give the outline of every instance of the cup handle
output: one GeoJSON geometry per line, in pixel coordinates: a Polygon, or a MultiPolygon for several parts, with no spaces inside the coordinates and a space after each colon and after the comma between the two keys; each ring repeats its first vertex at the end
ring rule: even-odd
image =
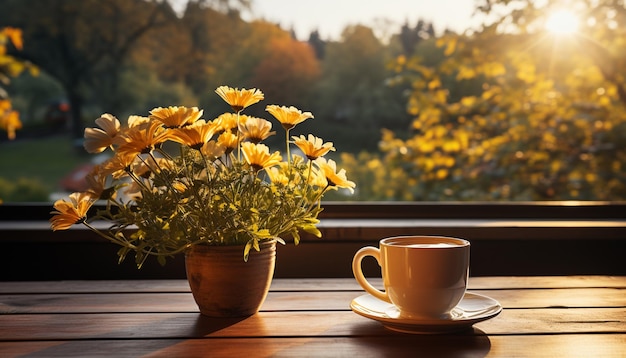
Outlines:
{"type": "Polygon", "coordinates": [[[375,297],[379,299],[387,302],[391,302],[389,298],[387,293],[379,290],[370,284],[365,277],[362,271],[362,261],[364,257],[369,256],[374,257],[380,266],[380,250],[377,248],[369,246],[362,248],[356,252],[352,262],[352,268],[355,278],[362,288],[367,292],[375,297]]]}

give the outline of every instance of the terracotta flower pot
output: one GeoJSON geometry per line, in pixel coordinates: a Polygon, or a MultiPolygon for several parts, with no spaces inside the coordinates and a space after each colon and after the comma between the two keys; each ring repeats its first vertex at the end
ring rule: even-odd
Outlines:
{"type": "Polygon", "coordinates": [[[243,259],[244,246],[219,246],[197,245],[188,250],[185,255],[186,274],[194,299],[203,315],[214,317],[239,317],[248,316],[258,312],[267,295],[274,274],[276,250],[276,240],[260,244],[261,252],[251,249],[247,263],[243,259]]]}

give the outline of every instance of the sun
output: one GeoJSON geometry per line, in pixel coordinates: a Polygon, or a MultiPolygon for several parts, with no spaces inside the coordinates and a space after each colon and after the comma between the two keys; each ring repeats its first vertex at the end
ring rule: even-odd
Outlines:
{"type": "Polygon", "coordinates": [[[552,12],[548,17],[545,26],[548,31],[557,34],[572,34],[578,30],[579,20],[577,16],[572,12],[568,10],[562,9],[552,12]]]}

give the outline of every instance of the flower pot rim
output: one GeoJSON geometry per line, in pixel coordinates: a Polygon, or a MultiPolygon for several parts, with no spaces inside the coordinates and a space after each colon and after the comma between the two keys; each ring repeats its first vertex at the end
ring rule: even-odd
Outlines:
{"type": "MultiPolygon", "coordinates": [[[[208,247],[216,248],[221,247],[221,248],[236,247],[245,247],[246,244],[222,244],[202,243],[196,243],[198,244],[193,244],[188,248],[191,248],[195,246],[208,247]]],[[[259,240],[259,245],[265,245],[278,242],[278,240],[276,239],[262,239],[264,240],[259,240]]]]}

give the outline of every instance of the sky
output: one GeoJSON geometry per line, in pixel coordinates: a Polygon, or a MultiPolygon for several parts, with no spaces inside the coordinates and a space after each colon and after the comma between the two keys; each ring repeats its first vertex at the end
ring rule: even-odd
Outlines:
{"type": "Polygon", "coordinates": [[[244,17],[263,19],[280,25],[283,29],[288,30],[293,28],[298,39],[307,40],[311,31],[318,30],[323,40],[338,40],[342,31],[346,25],[362,24],[374,29],[380,37],[386,35],[380,30],[387,28],[392,32],[396,33],[403,24],[407,23],[414,27],[418,19],[433,22],[436,33],[441,33],[446,28],[459,32],[463,31],[472,24],[470,19],[474,10],[475,0],[253,0],[252,15],[244,15],[244,17]],[[379,25],[383,23],[383,19],[392,23],[389,27],[379,25]]]}

